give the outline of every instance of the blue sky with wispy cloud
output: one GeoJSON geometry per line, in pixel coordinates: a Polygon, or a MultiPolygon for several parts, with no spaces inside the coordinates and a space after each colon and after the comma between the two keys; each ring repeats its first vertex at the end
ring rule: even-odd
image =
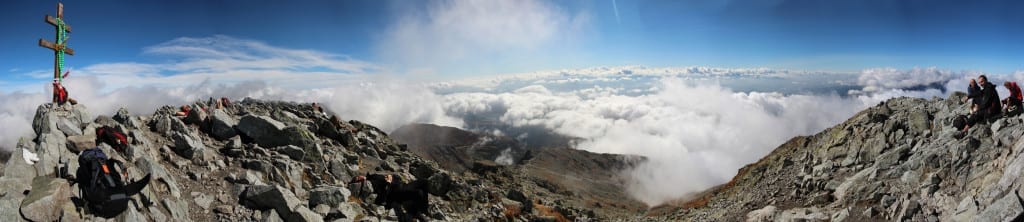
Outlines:
{"type": "MultiPolygon", "coordinates": [[[[428,79],[447,79],[552,69],[629,65],[664,66],[761,67],[798,70],[855,71],[877,67],[933,67],[1007,74],[1022,68],[1024,25],[1024,4],[1014,1],[852,1],[828,2],[797,0],[741,1],[683,0],[677,1],[325,1],[254,2],[244,1],[71,1],[65,2],[67,21],[75,28],[69,43],[80,53],[67,59],[68,66],[79,69],[93,65],[109,63],[163,64],[218,55],[200,51],[169,51],[168,44],[205,44],[186,40],[218,41],[213,47],[239,53],[257,53],[238,47],[253,44],[308,51],[307,56],[367,63],[377,73],[419,76],[428,79]]],[[[53,37],[53,28],[41,21],[42,14],[54,14],[54,3],[43,1],[6,1],[2,3],[0,46],[0,71],[5,72],[0,81],[10,84],[27,84],[51,66],[52,54],[34,44],[38,37],[53,37]]],[[[325,67],[295,71],[340,71],[325,67]]],[[[161,70],[163,75],[173,75],[185,70],[161,70]]]]}

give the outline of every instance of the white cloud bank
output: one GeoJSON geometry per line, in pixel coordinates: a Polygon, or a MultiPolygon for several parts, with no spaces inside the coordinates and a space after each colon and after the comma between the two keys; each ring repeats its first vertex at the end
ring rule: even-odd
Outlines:
{"type": "MultiPolygon", "coordinates": [[[[953,72],[930,68],[908,70],[886,69],[871,69],[863,71],[858,79],[862,88],[848,97],[835,94],[787,94],[730,89],[713,82],[685,78],[691,74],[709,72],[684,72],[680,75],[670,73],[655,81],[649,92],[636,95],[626,95],[627,89],[614,87],[596,87],[559,91],[537,84],[506,91],[493,90],[508,82],[533,82],[537,79],[551,79],[551,75],[523,75],[492,79],[488,90],[449,94],[445,96],[444,108],[452,115],[499,113],[498,121],[514,126],[542,126],[557,133],[580,138],[574,148],[603,153],[635,154],[648,157],[650,161],[626,172],[631,180],[627,191],[634,197],[652,206],[724,183],[734,176],[739,168],[760,158],[785,141],[797,135],[809,135],[844,121],[858,111],[890,98],[901,96],[929,98],[951,93],[940,88],[958,89],[965,88],[968,77],[975,77],[977,73],[953,72]]],[[[562,71],[562,79],[580,77],[575,72],[587,76],[606,76],[607,72],[584,71],[562,71]]],[[[745,78],[758,78],[757,73],[784,73],[754,69],[730,72],[745,78]]],[[[626,71],[613,69],[612,74],[640,73],[625,67],[626,71]]],[[[463,83],[443,83],[434,87],[449,88],[463,83]]],[[[993,78],[1014,79],[1004,75],[993,78]]],[[[797,72],[797,77],[806,75],[797,72]]]]}

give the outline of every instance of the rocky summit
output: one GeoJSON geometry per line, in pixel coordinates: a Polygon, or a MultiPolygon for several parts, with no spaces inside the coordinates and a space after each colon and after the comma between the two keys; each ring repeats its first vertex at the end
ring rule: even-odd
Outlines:
{"type": "Polygon", "coordinates": [[[952,127],[953,118],[968,113],[968,105],[960,102],[964,93],[954,93],[947,99],[894,98],[862,111],[845,122],[813,135],[793,138],[757,162],[742,168],[730,182],[704,192],[699,198],[668,204],[652,210],[650,214],[659,220],[706,221],[1019,221],[1024,218],[1024,206],[1021,195],[1024,190],[1024,139],[1024,120],[1020,116],[995,119],[972,128],[965,134],[952,127]]]}
{"type": "Polygon", "coordinates": [[[355,120],[344,121],[313,110],[310,104],[248,99],[222,107],[209,103],[192,103],[193,111],[184,116],[175,116],[178,107],[166,106],[149,115],[130,115],[127,109],[91,119],[84,105],[39,105],[32,127],[36,137],[21,139],[2,168],[0,179],[0,221],[397,221],[395,212],[375,203],[376,196],[367,182],[350,183],[356,176],[374,173],[394,174],[403,181],[421,180],[429,184],[429,219],[441,221],[597,221],[614,220],[659,221],[1018,221],[1024,219],[1024,202],[1021,197],[1024,168],[1024,117],[995,118],[964,133],[952,127],[954,117],[969,112],[960,92],[945,99],[894,98],[862,111],[845,122],[813,135],[794,137],[760,160],[741,169],[731,181],[685,199],[650,208],[624,195],[626,180],[620,173],[645,160],[641,157],[590,153],[574,149],[532,148],[512,138],[426,124],[411,124],[389,133],[355,120]],[[152,182],[131,199],[126,211],[111,219],[95,216],[82,206],[78,185],[56,177],[61,166],[77,169],[77,152],[98,146],[113,158],[126,161],[132,180],[150,173],[152,182]],[[131,144],[125,152],[116,152],[106,144],[96,144],[95,128],[110,126],[126,133],[131,144]]]}
{"type": "MultiPolygon", "coordinates": [[[[430,206],[426,216],[434,221],[592,221],[635,216],[646,208],[640,202],[630,201],[621,188],[625,182],[616,174],[640,160],[634,157],[590,153],[569,149],[545,151],[520,149],[507,138],[494,138],[480,147],[451,145],[451,156],[420,156],[376,127],[354,120],[344,121],[314,110],[310,104],[246,99],[240,102],[221,106],[214,101],[194,103],[188,115],[178,116],[179,106],[165,106],[148,115],[132,115],[124,107],[111,116],[103,115],[91,119],[84,104],[55,106],[47,103],[39,106],[33,122],[35,138],[22,138],[2,168],[4,172],[0,180],[0,221],[398,221],[396,213],[373,201],[376,197],[369,182],[350,183],[355,177],[374,173],[395,175],[402,181],[427,180],[430,206]],[[151,174],[151,182],[137,195],[132,195],[127,210],[111,219],[94,215],[83,205],[79,185],[57,177],[60,167],[65,166],[73,173],[78,167],[78,152],[97,146],[112,158],[125,161],[130,181],[151,174]],[[108,125],[125,133],[130,144],[124,152],[118,152],[105,143],[97,144],[95,129],[108,125]],[[467,147],[473,147],[475,152],[464,152],[467,147]]],[[[485,139],[482,135],[447,127],[475,141],[485,139]]],[[[416,125],[428,131],[403,131],[431,134],[432,125],[416,125]]],[[[426,146],[422,143],[416,143],[416,150],[426,146]]]]}

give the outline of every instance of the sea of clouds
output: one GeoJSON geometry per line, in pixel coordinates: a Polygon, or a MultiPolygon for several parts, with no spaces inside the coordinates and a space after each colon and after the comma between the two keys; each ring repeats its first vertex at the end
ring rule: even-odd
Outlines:
{"type": "MultiPolygon", "coordinates": [[[[932,68],[919,68],[904,70],[890,68],[868,69],[858,73],[797,72],[756,69],[663,68],[619,67],[532,73],[498,77],[487,80],[468,80],[463,83],[442,83],[432,86],[438,91],[444,91],[444,109],[451,116],[490,115],[497,121],[514,127],[541,126],[556,133],[576,138],[573,148],[602,153],[632,154],[648,157],[649,161],[625,172],[630,182],[627,191],[634,197],[652,206],[698,192],[727,181],[734,176],[738,169],[761,158],[783,142],[795,136],[813,134],[843,121],[859,111],[890,98],[904,96],[927,98],[942,97],[966,87],[967,81],[978,73],[949,71],[932,68]],[[764,82],[760,86],[749,82],[764,82]]],[[[1004,79],[1021,80],[1019,75],[995,75],[991,77],[998,84],[1004,79]]]]}

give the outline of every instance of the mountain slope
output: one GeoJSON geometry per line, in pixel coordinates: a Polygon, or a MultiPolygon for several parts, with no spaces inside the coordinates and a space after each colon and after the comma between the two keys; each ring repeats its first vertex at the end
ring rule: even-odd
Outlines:
{"type": "Polygon", "coordinates": [[[77,152],[96,146],[94,129],[104,126],[114,127],[126,133],[131,146],[123,153],[115,151],[105,144],[98,144],[110,158],[125,160],[129,176],[137,179],[149,173],[153,180],[140,194],[133,196],[126,211],[110,219],[120,221],[396,221],[395,212],[374,203],[376,196],[367,183],[349,183],[353,177],[370,173],[394,174],[402,181],[425,180],[429,185],[430,219],[444,221],[493,221],[500,220],[583,221],[604,219],[608,214],[595,213],[589,206],[562,200],[577,195],[567,188],[560,189],[570,193],[549,197],[547,189],[559,190],[559,185],[533,183],[517,170],[485,162],[474,164],[472,173],[454,173],[418,156],[377,128],[354,120],[344,122],[314,111],[310,105],[290,102],[246,100],[221,107],[212,100],[208,103],[189,104],[194,110],[184,117],[173,116],[179,110],[174,106],[166,106],[149,115],[134,116],[123,108],[111,116],[90,117],[83,104],[55,106],[47,104],[39,105],[33,124],[35,138],[22,138],[4,167],[4,173],[0,180],[0,221],[56,221],[108,220],[90,213],[80,202],[79,184],[56,178],[56,167],[67,165],[72,173],[78,168],[77,152]],[[23,156],[39,155],[38,162],[26,161],[23,156]]]}
{"type": "Polygon", "coordinates": [[[438,162],[442,168],[454,172],[465,172],[473,176],[479,175],[490,181],[503,181],[503,186],[522,191],[555,202],[560,202],[560,206],[574,206],[585,210],[586,214],[606,219],[635,217],[647,208],[644,204],[631,198],[624,192],[626,181],[621,172],[644,160],[642,157],[607,154],[598,154],[580,150],[570,149],[566,144],[559,148],[527,148],[519,142],[509,137],[479,134],[454,128],[427,124],[410,124],[397,129],[391,134],[395,140],[401,143],[408,144],[409,150],[428,160],[438,162]],[[498,177],[492,177],[493,172],[500,172],[498,177]]]}
{"type": "Polygon", "coordinates": [[[1024,155],[1019,154],[1024,150],[1024,120],[1020,117],[1008,117],[974,127],[964,136],[951,126],[953,117],[967,112],[968,106],[959,102],[964,94],[956,93],[948,99],[895,98],[860,112],[845,122],[811,136],[793,138],[757,162],[742,168],[732,181],[708,191],[694,200],[662,206],[652,212],[656,218],[667,220],[710,221],[905,221],[1005,221],[1022,219],[1024,208],[1020,195],[1024,182],[1024,155]]]}

